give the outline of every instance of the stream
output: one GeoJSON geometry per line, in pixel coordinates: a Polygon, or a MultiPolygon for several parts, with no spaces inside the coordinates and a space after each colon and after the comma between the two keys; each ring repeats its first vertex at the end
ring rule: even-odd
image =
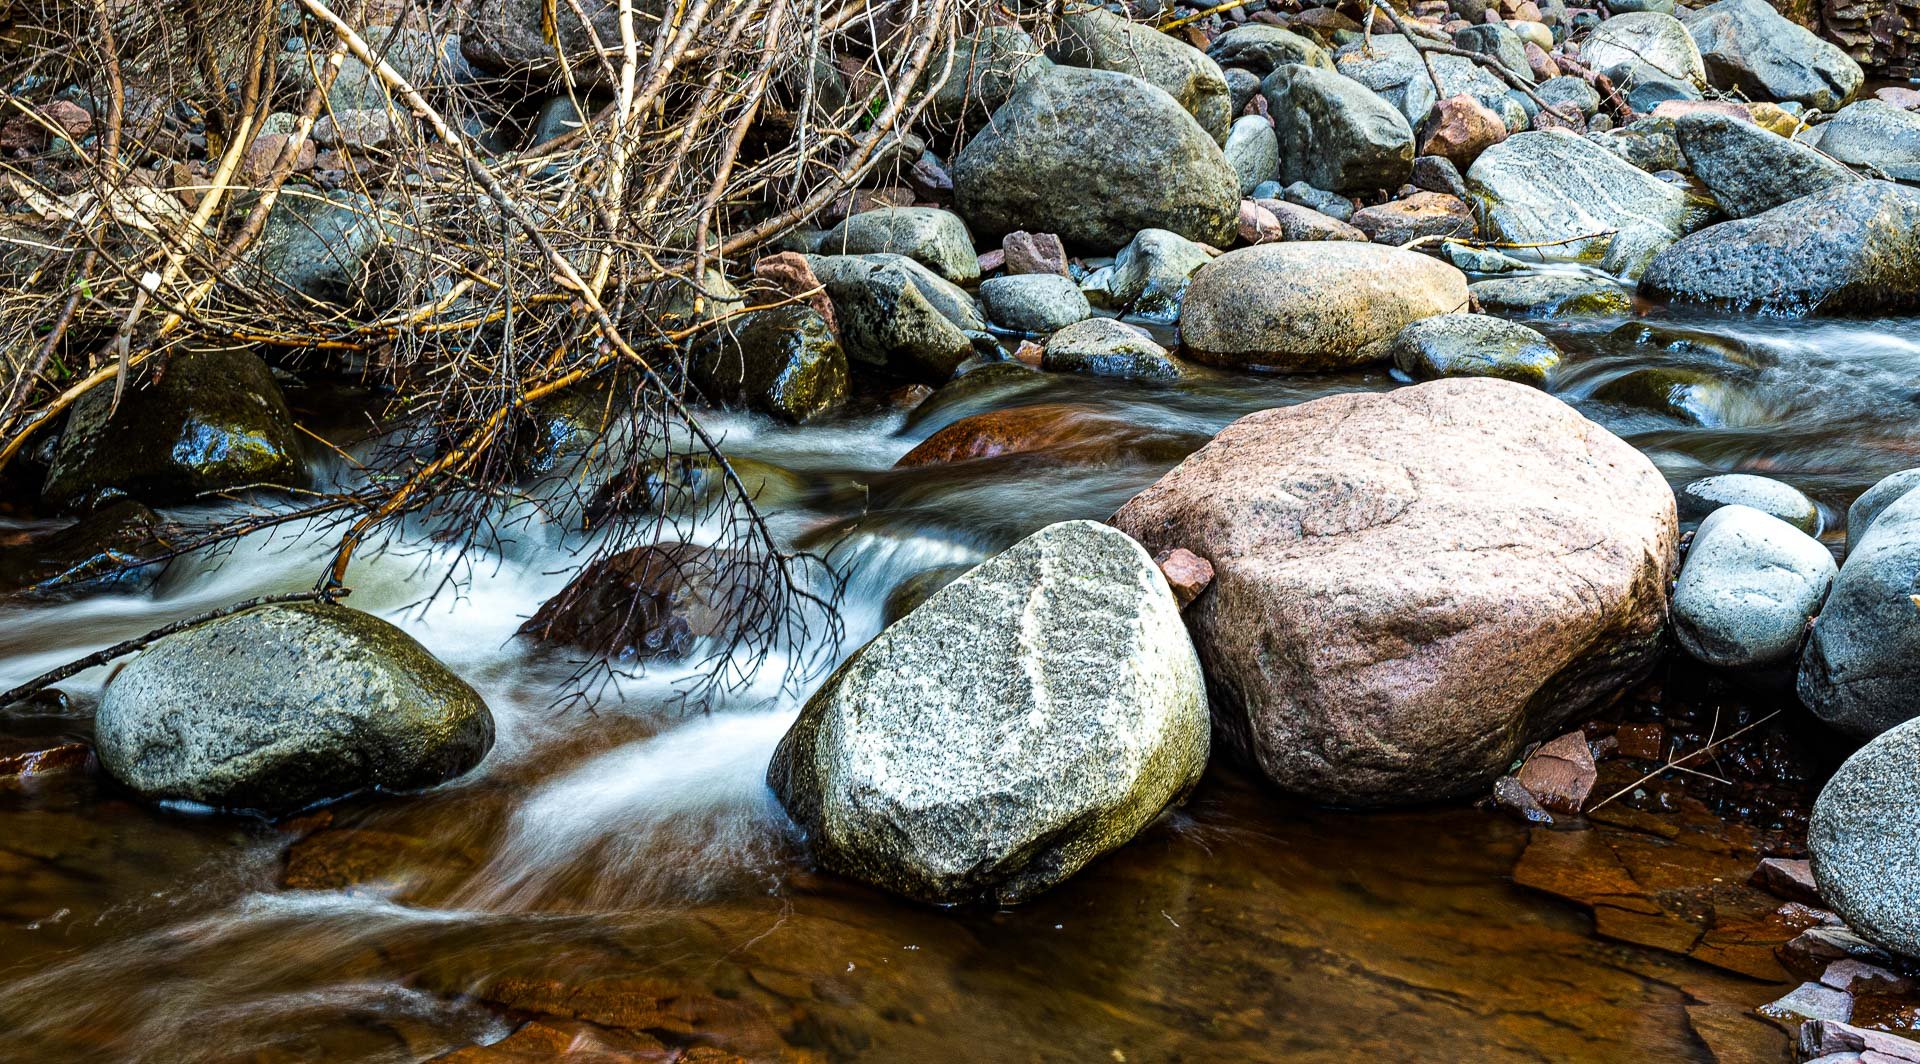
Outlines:
{"type": "MultiPolygon", "coordinates": [[[[0,793],[0,1060],[415,1061],[508,1036],[518,1015],[624,1017],[672,1046],[705,1045],[755,1061],[1713,1060],[1692,1021],[1703,1006],[1753,1007],[1781,990],[1679,957],[1596,938],[1585,912],[1512,883],[1527,827],[1471,806],[1362,814],[1312,808],[1273,793],[1219,758],[1190,803],[1054,891],[1014,910],[935,911],[814,870],[762,777],[803,698],[780,683],[793,657],[778,655],[705,713],[673,700],[694,669],[664,667],[606,689],[592,706],[558,703],[577,664],[512,638],[520,623],[568,580],[570,515],[528,502],[483,549],[417,544],[357,560],[350,603],[398,623],[485,695],[499,738],[480,770],[426,795],[356,799],[280,824],[136,802],[96,772],[48,776],[0,793]]],[[[1278,378],[1209,373],[1168,388],[1070,376],[1011,373],[908,413],[875,407],[799,429],[740,414],[715,419],[728,453],[784,466],[819,490],[769,507],[778,534],[830,552],[846,579],[842,656],[879,631],[887,593],[917,571],[980,560],[1051,521],[1104,517],[1173,464],[1155,447],[1091,466],[991,460],[886,473],[915,443],[964,414],[1041,402],[1086,405],[1189,448],[1244,413],[1342,391],[1399,386],[1381,372],[1278,378]]],[[[1835,548],[1847,502],[1885,474],[1920,463],[1920,321],[1792,321],[1657,313],[1534,323],[1567,352],[1550,390],[1646,452],[1675,486],[1715,472],[1752,471],[1792,483],[1820,503],[1835,548]]],[[[151,593],[0,610],[0,689],[115,641],[240,599],[310,587],[334,540],[294,524],[255,535],[216,557],[178,560],[151,593]]],[[[85,735],[105,668],[63,684],[71,708],[0,720],[0,735],[85,735]]]]}

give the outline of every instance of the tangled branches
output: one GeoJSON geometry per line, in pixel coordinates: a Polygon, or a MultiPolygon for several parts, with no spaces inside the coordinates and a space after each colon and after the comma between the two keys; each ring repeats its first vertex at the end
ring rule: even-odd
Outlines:
{"type": "MultiPolygon", "coordinates": [[[[719,454],[690,399],[682,350],[703,329],[782,297],[733,288],[746,256],[824,209],[882,164],[953,66],[953,42],[985,8],[949,0],[347,0],[30,0],[13,2],[0,41],[0,470],[25,461],[83,395],[154,380],[178,351],[247,344],[277,367],[352,376],[385,390],[376,442],[358,454],[356,479],[298,514],[325,514],[339,542],[317,590],[341,593],[358,550],[407,530],[476,543],[502,517],[502,499],[526,496],[526,439],[553,403],[587,411],[586,439],[550,477],[585,493],[596,480],[643,477],[673,452],[719,454]]],[[[701,498],[670,476],[587,538],[582,565],[675,533],[703,533],[763,575],[742,640],[764,652],[834,594],[770,529],[725,461],[701,498]]],[[[207,543],[262,525],[252,517],[209,530],[207,543]]]]}

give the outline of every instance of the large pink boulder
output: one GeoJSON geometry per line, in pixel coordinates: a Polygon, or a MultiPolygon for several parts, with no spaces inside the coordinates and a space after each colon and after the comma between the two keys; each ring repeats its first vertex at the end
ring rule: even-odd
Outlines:
{"type": "Polygon", "coordinates": [[[1156,552],[1181,546],[1212,563],[1216,577],[1185,613],[1205,667],[1220,732],[1279,786],[1320,801],[1368,807],[1475,794],[1506,769],[1526,743],[1554,733],[1650,669],[1665,619],[1676,537],[1675,498],[1646,457],[1560,401],[1533,388],[1494,379],[1447,379],[1384,393],[1344,394],[1245,416],[1121,509],[1112,522],[1156,552]]]}

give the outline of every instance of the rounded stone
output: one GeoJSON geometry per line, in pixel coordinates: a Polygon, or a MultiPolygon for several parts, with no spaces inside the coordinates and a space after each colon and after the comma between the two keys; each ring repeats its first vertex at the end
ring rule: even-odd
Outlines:
{"type": "Polygon", "coordinates": [[[979,295],[990,322],[1008,329],[1033,334],[1047,334],[1088,318],[1092,312],[1089,302],[1074,281],[1061,274],[1013,274],[990,279],[980,284],[979,295]]]}
{"type": "Polygon", "coordinates": [[[1850,505],[1846,518],[1847,549],[1850,554],[1878,517],[1885,509],[1920,485],[1920,467],[1890,474],[1877,482],[1850,505]]]}
{"type": "Polygon", "coordinates": [[[1417,381],[1449,377],[1495,377],[1544,388],[1548,375],[1560,363],[1560,351],[1539,332],[1515,323],[1477,314],[1443,314],[1406,325],[1395,337],[1390,352],[1396,367],[1417,381]]]}
{"type": "Polygon", "coordinates": [[[1809,619],[1817,613],[1838,571],[1831,552],[1800,529],[1764,512],[1732,503],[1714,510],[1699,527],[1677,583],[1672,606],[1676,637],[1692,656],[1711,665],[1729,668],[1768,667],[1791,662],[1801,645],[1809,619]]]}
{"type": "Polygon", "coordinates": [[[1746,506],[1779,519],[1810,536],[1818,536],[1823,527],[1819,507],[1808,497],[1790,485],[1767,477],[1738,473],[1717,475],[1690,482],[1676,492],[1679,517],[1683,523],[1701,521],[1720,507],[1731,505],[1746,506]]]}
{"type": "Polygon", "coordinates": [[[1920,758],[1920,720],[1893,727],[1855,752],[1825,785],[1813,808],[1808,840],[1813,872],[1821,897],[1859,935],[1906,957],[1920,957],[1920,907],[1913,903],[1920,894],[1920,758]]]}

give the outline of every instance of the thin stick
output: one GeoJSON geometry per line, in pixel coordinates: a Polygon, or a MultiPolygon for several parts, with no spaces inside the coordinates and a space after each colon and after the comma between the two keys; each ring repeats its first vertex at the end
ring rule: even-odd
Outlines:
{"type": "Polygon", "coordinates": [[[1667,764],[1642,777],[1587,809],[1588,814],[1593,812],[1670,770],[1692,771],[1685,768],[1685,763],[1703,755],[1753,729],[1765,724],[1779,715],[1780,711],[1776,710],[1722,738],[1711,741],[1700,749],[1682,757],[1670,759],[1667,764]]]}

